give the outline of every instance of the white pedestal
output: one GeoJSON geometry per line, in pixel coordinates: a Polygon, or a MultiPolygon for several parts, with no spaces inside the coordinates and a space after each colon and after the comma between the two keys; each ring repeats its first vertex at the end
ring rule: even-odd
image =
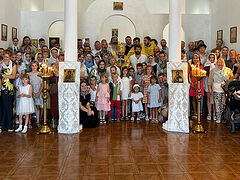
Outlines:
{"type": "Polygon", "coordinates": [[[162,125],[164,130],[178,132],[189,133],[189,116],[188,118],[189,112],[189,107],[188,109],[189,103],[189,88],[188,77],[188,73],[187,68],[188,70],[188,65],[187,63],[175,62],[169,62],[167,65],[167,73],[169,85],[168,96],[168,109],[169,107],[168,114],[168,121],[162,125]],[[183,70],[183,75],[184,83],[172,83],[172,70],[183,70]]]}
{"type": "Polygon", "coordinates": [[[58,96],[59,104],[59,119],[58,132],[61,133],[71,134],[72,133],[78,133],[83,128],[80,124],[79,103],[80,99],[79,95],[80,89],[80,63],[75,61],[69,61],[65,62],[61,62],[60,64],[59,71],[58,96]],[[75,82],[73,83],[65,83],[63,82],[64,76],[64,69],[75,69],[75,82]]]}

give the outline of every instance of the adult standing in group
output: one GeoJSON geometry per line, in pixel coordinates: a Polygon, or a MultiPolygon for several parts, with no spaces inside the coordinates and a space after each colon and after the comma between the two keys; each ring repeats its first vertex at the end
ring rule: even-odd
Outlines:
{"type": "Polygon", "coordinates": [[[201,64],[204,66],[208,59],[208,54],[207,56],[206,50],[207,46],[204,44],[200,44],[198,47],[200,52],[199,56],[200,58],[201,64]]]}
{"type": "Polygon", "coordinates": [[[149,36],[145,36],[147,37],[144,37],[144,45],[142,47],[142,53],[146,55],[148,57],[150,55],[154,55],[154,48],[156,45],[154,41],[151,41],[151,38],[149,36]]]}
{"type": "Polygon", "coordinates": [[[167,56],[168,57],[169,50],[167,46],[167,43],[165,39],[162,39],[160,42],[161,47],[160,51],[163,51],[167,56]]]}
{"type": "Polygon", "coordinates": [[[189,42],[188,47],[189,49],[186,54],[186,57],[188,61],[193,59],[193,57],[194,51],[193,53],[194,47],[195,47],[194,42],[189,42]]]}
{"type": "Polygon", "coordinates": [[[14,91],[14,87],[13,82],[16,76],[17,67],[16,66],[10,59],[11,54],[10,51],[4,51],[3,58],[3,60],[1,72],[1,87],[0,106],[0,132],[2,132],[2,127],[6,128],[10,132],[14,131],[13,130],[13,111],[14,91]]]}
{"type": "Polygon", "coordinates": [[[92,51],[92,55],[94,56],[97,54],[95,53],[99,53],[101,50],[101,45],[100,41],[95,41],[94,45],[94,49],[92,51]]]}
{"type": "Polygon", "coordinates": [[[222,49],[221,54],[221,58],[225,60],[225,64],[228,59],[228,47],[226,46],[225,45],[222,49]]]}
{"type": "Polygon", "coordinates": [[[132,67],[136,70],[134,71],[137,71],[137,69],[136,65],[139,63],[147,62],[147,58],[148,59],[146,55],[142,54],[141,55],[142,47],[139,45],[135,45],[134,48],[135,54],[129,57],[132,67]]]}
{"type": "Polygon", "coordinates": [[[13,43],[12,46],[11,46],[7,49],[9,50],[13,53],[16,54],[19,50],[20,52],[19,42],[18,38],[13,38],[12,43],[13,43]]]}
{"type": "Polygon", "coordinates": [[[35,51],[36,47],[35,47],[31,44],[31,40],[29,36],[25,36],[23,39],[22,45],[20,49],[21,49],[21,52],[24,52],[24,50],[28,45],[31,49],[31,53],[33,53],[35,51]]]}
{"type": "Polygon", "coordinates": [[[126,57],[129,51],[130,51],[133,46],[132,44],[132,40],[130,36],[127,36],[125,39],[125,53],[126,57]]]}
{"type": "Polygon", "coordinates": [[[224,63],[226,63],[226,67],[230,68],[232,70],[234,65],[236,62],[236,55],[237,55],[235,50],[233,49],[231,49],[229,54],[229,58],[231,58],[224,63]]]}
{"type": "Polygon", "coordinates": [[[221,115],[223,111],[225,100],[225,94],[223,88],[228,80],[230,80],[233,78],[233,74],[231,69],[227,68],[225,65],[225,61],[221,58],[220,57],[217,61],[216,67],[210,71],[208,82],[209,90],[210,94],[213,94],[213,97],[215,106],[216,118],[214,115],[214,121],[215,119],[217,123],[220,123],[221,121],[221,115]]]}
{"type": "Polygon", "coordinates": [[[216,42],[216,48],[212,49],[211,52],[214,53],[216,49],[220,50],[221,51],[222,50],[223,40],[221,39],[217,39],[216,42]]]}

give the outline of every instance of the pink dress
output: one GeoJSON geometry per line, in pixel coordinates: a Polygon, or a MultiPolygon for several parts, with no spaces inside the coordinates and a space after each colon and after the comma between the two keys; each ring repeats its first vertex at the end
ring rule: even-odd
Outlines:
{"type": "Polygon", "coordinates": [[[110,111],[110,100],[108,103],[108,100],[110,96],[109,92],[108,91],[109,85],[108,83],[104,84],[100,83],[98,87],[99,88],[99,92],[97,94],[98,99],[96,107],[98,111],[110,111]]]}

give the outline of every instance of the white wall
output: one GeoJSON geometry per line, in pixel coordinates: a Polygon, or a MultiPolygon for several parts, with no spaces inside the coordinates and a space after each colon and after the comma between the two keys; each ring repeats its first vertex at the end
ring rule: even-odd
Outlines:
{"type": "MultiPolygon", "coordinates": [[[[169,0],[122,0],[124,4],[124,11],[113,11],[113,2],[116,0],[79,0],[78,7],[79,12],[78,17],[78,37],[81,38],[89,37],[93,46],[94,40],[100,40],[104,37],[110,40],[111,33],[110,29],[114,28],[119,21],[115,19],[115,22],[106,22],[111,16],[127,17],[135,28],[135,35],[139,37],[143,40],[143,37],[149,35],[153,38],[157,39],[158,41],[163,38],[163,31],[165,27],[169,22],[167,13],[169,10],[168,4],[169,0]],[[104,22],[106,31],[104,30],[103,26],[104,22]]],[[[44,0],[44,12],[23,11],[21,20],[23,29],[22,34],[35,38],[43,37],[48,40],[48,29],[52,23],[58,20],[63,20],[64,15],[63,12],[63,0],[44,0]],[[38,23],[43,22],[45,23],[38,23]]],[[[208,13],[207,7],[209,6],[209,0],[203,0],[202,4],[197,0],[184,0],[184,6],[186,10],[186,14],[183,15],[183,28],[185,32],[185,36],[186,42],[202,39],[206,42],[208,46],[211,46],[211,34],[209,33],[211,29],[210,16],[206,13],[208,13]],[[203,8],[198,8],[201,4],[203,8]],[[188,7],[191,3],[192,8],[188,7]],[[196,13],[193,15],[188,13],[196,13]]],[[[128,32],[124,32],[125,35],[128,32]]]]}
{"type": "MultiPolygon", "coordinates": [[[[21,9],[25,11],[43,11],[44,9],[44,1],[42,0],[20,0],[21,1],[22,1],[21,9]]],[[[16,0],[14,1],[16,2],[16,0]]],[[[17,0],[18,2],[19,0],[17,0]]]]}
{"type": "Polygon", "coordinates": [[[111,40],[112,34],[112,29],[118,29],[118,37],[119,41],[123,42],[125,41],[125,37],[128,35],[132,37],[135,37],[136,35],[136,31],[133,23],[126,17],[118,15],[114,16],[112,16],[105,20],[103,23],[101,27],[100,35],[100,39],[105,39],[109,42],[111,40]]]}
{"type": "Polygon", "coordinates": [[[223,38],[224,44],[230,48],[231,49],[236,49],[238,53],[239,51],[240,53],[240,32],[239,34],[240,23],[239,19],[240,15],[239,6],[240,8],[240,1],[238,0],[231,0],[231,4],[230,1],[220,0],[212,0],[211,8],[212,10],[211,22],[212,26],[212,36],[211,40],[213,45],[215,45],[217,34],[216,36],[217,30],[223,30],[223,38]],[[230,27],[234,27],[232,26],[237,26],[238,28],[238,34],[237,43],[230,43],[230,27]]]}
{"type": "MultiPolygon", "coordinates": [[[[0,20],[1,24],[6,24],[8,27],[8,34],[7,41],[2,41],[0,36],[0,47],[7,48],[12,42],[12,27],[16,27],[18,31],[18,37],[21,32],[20,15],[21,1],[11,0],[0,0],[1,7],[0,16],[0,20]],[[10,13],[7,13],[8,12],[10,13]]],[[[0,30],[1,32],[1,27],[0,30]]]]}
{"type": "Polygon", "coordinates": [[[23,36],[28,35],[30,38],[35,39],[44,38],[48,45],[48,39],[49,29],[52,24],[57,21],[62,20],[63,22],[64,18],[64,14],[63,13],[53,12],[38,12],[22,11],[21,14],[21,19],[22,33],[22,37],[20,38],[23,38],[23,36]]]}

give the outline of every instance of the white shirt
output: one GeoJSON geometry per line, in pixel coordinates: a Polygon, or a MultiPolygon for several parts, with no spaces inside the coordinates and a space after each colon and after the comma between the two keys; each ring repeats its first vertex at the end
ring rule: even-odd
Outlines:
{"type": "Polygon", "coordinates": [[[129,58],[133,68],[134,68],[136,72],[137,70],[137,64],[140,63],[147,62],[147,56],[143,54],[142,53],[138,60],[135,55],[135,54],[129,57],[129,58]]]}
{"type": "Polygon", "coordinates": [[[99,50],[93,49],[92,52],[93,56],[97,55],[95,54],[101,51],[101,49],[99,50]]]}
{"type": "Polygon", "coordinates": [[[90,90],[90,98],[91,96],[90,101],[95,102],[97,89],[97,85],[95,86],[96,90],[93,90],[91,87],[90,90]]]}

